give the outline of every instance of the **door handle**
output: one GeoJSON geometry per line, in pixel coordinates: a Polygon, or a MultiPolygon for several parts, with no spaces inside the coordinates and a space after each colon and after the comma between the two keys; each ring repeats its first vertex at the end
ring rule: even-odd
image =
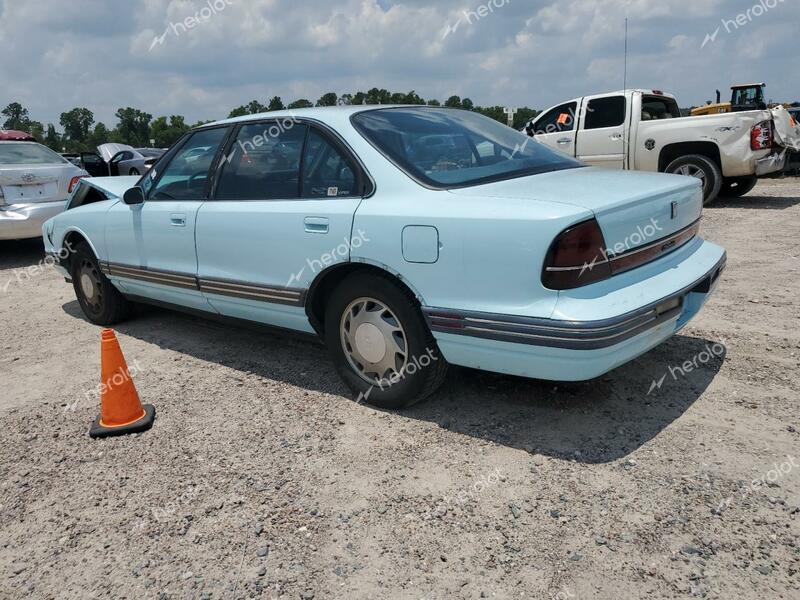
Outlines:
{"type": "Polygon", "coordinates": [[[179,214],[175,213],[170,215],[170,222],[171,226],[178,227],[185,227],[186,223],[186,218],[185,214],[179,214]]]}
{"type": "Polygon", "coordinates": [[[307,217],[304,219],[305,231],[308,233],[323,234],[327,234],[329,230],[329,219],[324,217],[307,217]]]}
{"type": "Polygon", "coordinates": [[[562,138],[557,140],[557,143],[561,145],[565,145],[571,143],[571,138],[562,138]]]}
{"type": "Polygon", "coordinates": [[[609,136],[612,141],[620,141],[622,138],[622,134],[617,133],[609,136]]]}

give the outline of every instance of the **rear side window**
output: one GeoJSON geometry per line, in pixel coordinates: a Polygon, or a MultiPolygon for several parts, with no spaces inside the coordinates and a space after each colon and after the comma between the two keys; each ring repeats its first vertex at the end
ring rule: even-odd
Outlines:
{"type": "Polygon", "coordinates": [[[290,125],[267,123],[257,123],[241,127],[234,143],[228,150],[216,190],[215,200],[253,200],[298,199],[300,191],[300,164],[306,133],[306,126],[292,121],[287,121],[290,125]]]}
{"type": "Polygon", "coordinates": [[[0,165],[22,165],[45,164],[71,164],[67,160],[55,152],[46,147],[36,143],[28,142],[21,143],[11,142],[0,142],[0,165]]]}
{"type": "Polygon", "coordinates": [[[610,97],[598,98],[589,101],[587,107],[584,123],[584,129],[588,130],[606,128],[619,126],[623,124],[625,120],[626,110],[626,102],[624,96],[614,96],[610,97]]]}
{"type": "Polygon", "coordinates": [[[304,153],[303,168],[302,197],[307,198],[344,197],[357,195],[357,181],[353,165],[340,153],[338,149],[313,128],[309,133],[304,153]]]}
{"type": "Polygon", "coordinates": [[[674,99],[656,96],[644,96],[642,102],[642,121],[669,119],[672,118],[680,118],[681,114],[677,103],[674,99]]]}
{"type": "Polygon", "coordinates": [[[571,102],[552,109],[539,119],[535,123],[534,135],[538,135],[552,133],[559,133],[573,131],[575,127],[577,104],[576,102],[571,102]]]}

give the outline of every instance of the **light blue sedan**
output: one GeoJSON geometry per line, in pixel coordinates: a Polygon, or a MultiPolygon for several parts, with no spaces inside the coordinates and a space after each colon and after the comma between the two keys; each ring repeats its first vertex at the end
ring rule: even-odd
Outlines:
{"type": "Polygon", "coordinates": [[[169,150],[144,177],[85,179],[73,195],[67,211],[43,226],[46,246],[74,287],[81,308],[90,322],[106,326],[126,318],[132,302],[152,303],[322,336],[342,377],[360,398],[380,407],[401,408],[427,397],[441,384],[448,364],[547,380],[572,381],[593,379],[639,356],[669,338],[695,316],[711,294],[725,265],[726,251],[698,236],[703,194],[698,180],[679,176],[594,169],[544,147],[523,134],[476,113],[439,108],[357,106],[268,113],[218,122],[192,130],[169,150]]]}

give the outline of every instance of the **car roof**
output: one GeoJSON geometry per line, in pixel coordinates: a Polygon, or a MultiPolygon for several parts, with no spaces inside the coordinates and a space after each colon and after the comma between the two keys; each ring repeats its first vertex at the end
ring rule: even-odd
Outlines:
{"type": "Polygon", "coordinates": [[[420,108],[439,109],[447,107],[432,107],[425,105],[403,104],[379,105],[372,104],[370,105],[352,105],[290,109],[266,112],[221,120],[199,126],[198,129],[208,127],[252,121],[261,121],[266,119],[305,118],[326,121],[331,118],[348,118],[354,114],[378,109],[401,108],[420,108]]]}

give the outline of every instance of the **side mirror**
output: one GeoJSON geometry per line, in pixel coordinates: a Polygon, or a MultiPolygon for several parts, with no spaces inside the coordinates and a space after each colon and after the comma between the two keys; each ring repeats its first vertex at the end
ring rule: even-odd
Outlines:
{"type": "Polygon", "coordinates": [[[144,190],[140,187],[136,186],[131,188],[126,191],[123,196],[123,202],[127,205],[136,205],[143,204],[145,201],[144,190]]]}

